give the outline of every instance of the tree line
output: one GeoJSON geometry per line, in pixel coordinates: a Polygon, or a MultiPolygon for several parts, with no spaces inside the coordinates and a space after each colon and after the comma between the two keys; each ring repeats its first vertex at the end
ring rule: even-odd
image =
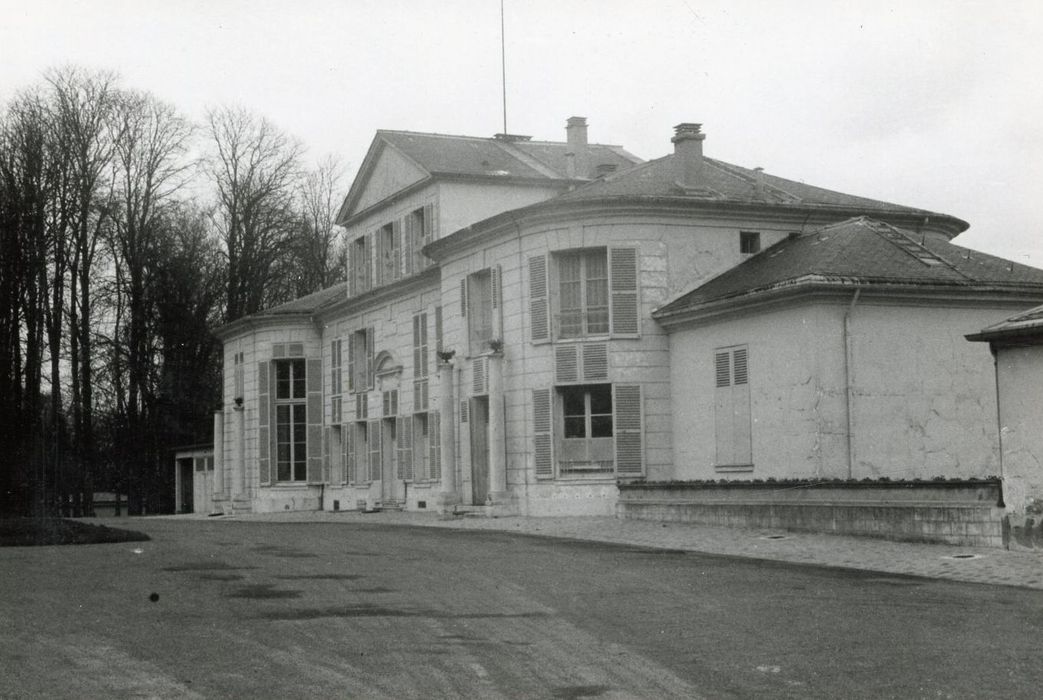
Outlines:
{"type": "Polygon", "coordinates": [[[91,515],[95,491],[125,493],[131,515],[174,510],[172,447],[211,441],[212,411],[220,405],[222,390],[220,346],[210,331],[214,326],[331,285],[344,277],[344,247],[334,223],[342,168],[333,156],[309,167],[301,143],[263,117],[235,107],[212,107],[197,124],[154,95],[124,86],[115,74],[68,67],[51,70],[0,107],[0,424],[5,448],[0,456],[0,515],[91,515]]]}

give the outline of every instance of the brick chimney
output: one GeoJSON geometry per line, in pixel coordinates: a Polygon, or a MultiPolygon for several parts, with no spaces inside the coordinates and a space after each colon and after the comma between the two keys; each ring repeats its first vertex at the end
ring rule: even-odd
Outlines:
{"type": "Polygon", "coordinates": [[[701,123],[681,123],[674,127],[676,133],[671,140],[674,145],[674,177],[678,185],[685,189],[696,189],[702,187],[703,151],[703,142],[706,136],[701,131],[701,123]]]}
{"type": "Polygon", "coordinates": [[[575,172],[574,176],[581,178],[591,178],[590,157],[587,138],[587,124],[586,117],[574,116],[567,119],[566,129],[568,152],[572,154],[575,172]]]}

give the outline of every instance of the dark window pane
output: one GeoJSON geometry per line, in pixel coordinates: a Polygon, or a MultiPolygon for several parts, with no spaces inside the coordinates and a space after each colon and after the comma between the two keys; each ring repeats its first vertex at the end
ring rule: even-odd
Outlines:
{"type": "Polygon", "coordinates": [[[294,360],[292,368],[293,390],[292,398],[305,398],[306,394],[305,385],[305,360],[294,360]]]}
{"type": "Polygon", "coordinates": [[[290,481],[290,466],[288,462],[280,462],[278,467],[277,481],[290,481]]]}
{"type": "Polygon", "coordinates": [[[612,415],[604,415],[600,416],[591,416],[591,437],[597,438],[602,437],[611,437],[613,433],[612,415]]]}
{"type": "Polygon", "coordinates": [[[591,414],[612,414],[612,399],[611,388],[608,384],[602,386],[592,387],[590,391],[591,414]]]}
{"type": "Polygon", "coordinates": [[[570,387],[562,389],[564,415],[569,416],[585,416],[585,405],[583,389],[570,387]]]}
{"type": "Polygon", "coordinates": [[[276,396],[281,399],[290,398],[289,394],[290,386],[290,364],[279,360],[276,364],[276,396]]]}
{"type": "Polygon", "coordinates": [[[566,417],[564,420],[564,430],[566,438],[585,438],[586,434],[585,417],[580,416],[574,417],[566,417]]]}

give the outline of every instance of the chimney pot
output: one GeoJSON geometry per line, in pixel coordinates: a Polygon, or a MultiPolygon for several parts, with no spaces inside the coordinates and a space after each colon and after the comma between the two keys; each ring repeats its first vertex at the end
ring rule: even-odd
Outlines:
{"type": "Polygon", "coordinates": [[[671,140],[674,145],[674,165],[676,182],[683,189],[696,189],[702,186],[703,156],[703,142],[707,136],[701,131],[702,123],[681,123],[674,127],[675,133],[671,140]]]}
{"type": "Polygon", "coordinates": [[[567,143],[570,151],[574,156],[575,172],[573,176],[583,178],[591,178],[590,158],[587,133],[587,122],[585,117],[574,116],[567,119],[566,130],[567,143]]]}

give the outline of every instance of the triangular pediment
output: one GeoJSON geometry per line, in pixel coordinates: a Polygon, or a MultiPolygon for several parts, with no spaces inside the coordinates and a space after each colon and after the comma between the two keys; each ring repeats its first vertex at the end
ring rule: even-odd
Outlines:
{"type": "Polygon", "coordinates": [[[350,190],[338,219],[343,220],[380,202],[400,191],[428,177],[429,173],[378,135],[371,147],[350,190]]]}

